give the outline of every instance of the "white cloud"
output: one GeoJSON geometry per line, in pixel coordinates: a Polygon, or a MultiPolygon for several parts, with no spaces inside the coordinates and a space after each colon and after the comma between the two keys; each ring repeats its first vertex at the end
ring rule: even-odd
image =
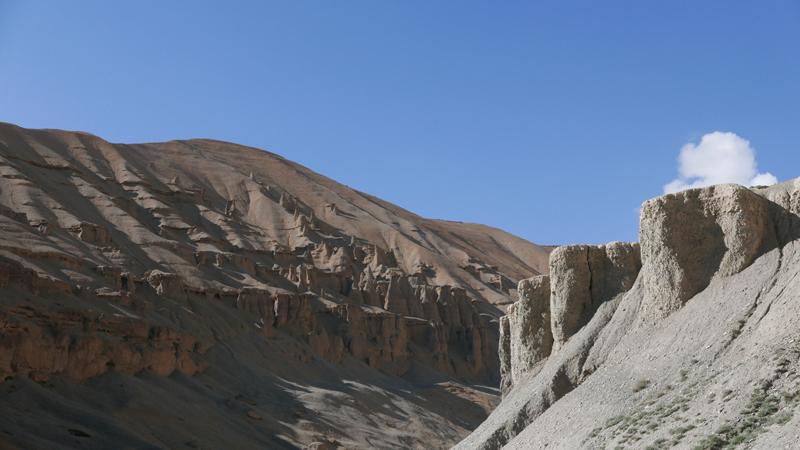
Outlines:
{"type": "Polygon", "coordinates": [[[771,185],[778,182],[777,178],[769,172],[763,173],[758,173],[754,150],[748,141],[733,133],[716,131],[703,136],[698,144],[689,143],[682,148],[678,159],[679,163],[679,177],[664,186],[664,193],[672,193],[687,189],[725,183],[734,183],[747,186],[760,185],[771,185]]]}
{"type": "Polygon", "coordinates": [[[755,176],[750,182],[750,186],[762,186],[766,185],[767,186],[772,185],[778,183],[778,179],[775,176],[768,172],[764,173],[760,173],[755,176]]]}

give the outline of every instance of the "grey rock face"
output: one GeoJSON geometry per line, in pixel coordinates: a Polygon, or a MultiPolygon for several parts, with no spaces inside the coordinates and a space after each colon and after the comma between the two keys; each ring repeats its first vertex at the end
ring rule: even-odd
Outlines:
{"type": "Polygon", "coordinates": [[[752,190],[775,204],[795,216],[800,214],[800,178],[791,180],[772,186],[768,187],[752,188],[752,190]]]}
{"type": "Polygon", "coordinates": [[[601,304],[630,289],[633,285],[641,266],[638,244],[614,242],[600,246],[575,245],[559,247],[550,256],[550,276],[537,276],[521,281],[518,286],[519,300],[510,306],[500,323],[501,390],[506,393],[525,375],[535,370],[538,364],[564,345],[568,339],[589,322],[601,304]]]}
{"type": "Polygon", "coordinates": [[[800,178],[769,187],[753,188],[752,190],[768,200],[768,206],[771,212],[771,216],[774,226],[775,232],[779,245],[783,245],[796,239],[800,230],[800,178]]]}
{"type": "Polygon", "coordinates": [[[623,292],[627,291],[632,287],[641,268],[640,249],[638,243],[612,242],[602,246],[594,246],[589,248],[588,262],[590,273],[592,274],[591,295],[594,303],[606,301],[623,292]]]}
{"type": "Polygon", "coordinates": [[[642,205],[640,232],[643,265],[642,272],[645,295],[642,304],[642,321],[658,320],[679,309],[689,299],[707,287],[714,276],[728,276],[739,272],[753,262],[768,243],[774,244],[774,233],[770,223],[767,200],[746,188],[736,185],[721,185],[698,189],[693,189],[652,199],[642,205]]]}
{"type": "Polygon", "coordinates": [[[501,388],[506,391],[526,373],[532,370],[535,365],[549,356],[552,349],[553,337],[550,326],[550,281],[548,276],[536,276],[531,278],[520,281],[518,285],[519,300],[510,306],[506,315],[501,320],[501,346],[500,350],[501,364],[501,388]]]}
{"type": "Polygon", "coordinates": [[[509,320],[509,316],[506,315],[499,318],[499,339],[498,354],[500,362],[500,371],[501,379],[500,388],[502,393],[506,392],[513,386],[513,380],[511,364],[511,350],[510,346],[511,338],[509,320]]]}
{"type": "Polygon", "coordinates": [[[768,412],[751,408],[752,398],[779,398],[784,391],[800,389],[796,367],[800,367],[800,345],[797,338],[800,284],[800,178],[771,187],[746,188],[730,184],[696,189],[652,199],[642,206],[640,238],[641,260],[634,244],[610,244],[603,247],[581,246],[561,247],[552,253],[550,262],[553,351],[522,379],[514,379],[514,351],[514,323],[521,320],[507,315],[508,367],[513,382],[497,410],[455,449],[629,448],[632,418],[649,420],[645,432],[637,435],[634,448],[656,447],[667,441],[680,448],[707,447],[711,441],[733,446],[742,438],[719,430],[737,429],[743,423],[762,424],[747,433],[748,448],[796,448],[798,425],[794,404],[776,402],[768,412]],[[764,414],[793,418],[783,426],[766,426],[773,422],[764,414]],[[686,417],[703,417],[684,435],[686,417]],[[668,411],[680,404],[679,411],[655,416],[656,411],[668,411]]]}
{"type": "Polygon", "coordinates": [[[579,329],[592,304],[591,293],[591,274],[589,270],[588,261],[589,246],[577,245],[559,247],[551,253],[550,261],[551,287],[551,326],[554,339],[554,345],[557,350],[567,339],[571,335],[579,329]]]}
{"type": "Polygon", "coordinates": [[[631,243],[613,242],[606,245],[596,246],[577,245],[560,247],[553,251],[550,260],[551,288],[551,323],[555,351],[567,341],[566,340],[587,323],[594,314],[600,304],[631,288],[641,267],[639,244],[631,243]]]}

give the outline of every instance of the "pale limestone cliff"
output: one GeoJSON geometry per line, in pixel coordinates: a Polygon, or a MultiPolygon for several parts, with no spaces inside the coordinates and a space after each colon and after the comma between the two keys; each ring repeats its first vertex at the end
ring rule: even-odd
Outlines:
{"type": "Polygon", "coordinates": [[[500,329],[501,391],[506,392],[525,375],[530,375],[537,365],[566,343],[568,339],[589,322],[601,304],[631,289],[641,268],[641,263],[638,244],[614,242],[598,246],[575,245],[556,248],[550,255],[550,276],[539,276],[520,281],[518,289],[519,300],[510,306],[505,317],[501,318],[500,329]]]}
{"type": "Polygon", "coordinates": [[[641,266],[638,244],[615,242],[600,246],[585,246],[581,245],[560,247],[553,251],[550,260],[551,288],[551,323],[555,349],[560,348],[568,339],[591,319],[600,304],[631,288],[641,266]]]}
{"type": "Polygon", "coordinates": [[[704,189],[694,189],[649,200],[641,206],[641,232],[644,297],[642,304],[642,320],[658,320],[680,308],[689,299],[706,287],[714,276],[728,276],[739,272],[750,264],[769,246],[775,247],[774,229],[770,222],[768,200],[746,188],[735,185],[720,185],[704,189]]]}
{"type": "Polygon", "coordinates": [[[509,307],[505,316],[500,319],[500,343],[499,355],[501,363],[501,391],[506,392],[538,363],[549,356],[553,345],[553,335],[551,330],[550,307],[550,281],[548,276],[542,275],[519,281],[518,289],[519,300],[509,307]]]}
{"type": "Polygon", "coordinates": [[[515,347],[513,325],[525,321],[510,315],[501,320],[504,325],[501,353],[504,357],[504,400],[485,422],[456,448],[574,449],[579,448],[734,448],[745,441],[753,448],[790,448],[799,428],[794,394],[800,387],[796,365],[800,363],[796,332],[800,306],[795,300],[800,291],[800,182],[796,180],[771,187],[749,189],[731,185],[694,189],[653,199],[643,205],[641,217],[641,264],[631,245],[607,259],[623,262],[610,265],[609,277],[597,278],[587,246],[572,246],[554,251],[551,258],[551,309],[556,350],[522,376],[515,376],[511,363],[527,356],[532,349],[523,347],[518,355],[511,350],[536,339],[521,338],[515,347]],[[595,291],[593,279],[609,284],[595,291]],[[592,292],[606,292],[595,298],[592,292]]]}

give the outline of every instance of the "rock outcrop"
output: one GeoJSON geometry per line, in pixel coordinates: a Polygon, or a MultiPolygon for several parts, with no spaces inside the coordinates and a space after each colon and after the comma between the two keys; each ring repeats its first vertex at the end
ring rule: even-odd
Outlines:
{"type": "Polygon", "coordinates": [[[615,242],[602,246],[585,246],[581,245],[560,247],[553,251],[550,260],[551,288],[551,309],[552,331],[556,350],[562,346],[569,338],[589,321],[601,303],[631,288],[641,267],[641,263],[638,244],[615,242]]]}
{"type": "Polygon", "coordinates": [[[788,448],[795,445],[798,428],[793,393],[800,389],[795,367],[800,361],[796,332],[800,315],[800,207],[800,181],[796,180],[771,187],[747,188],[731,185],[694,189],[653,199],[643,204],[641,218],[641,264],[635,244],[613,244],[605,247],[572,246],[555,250],[551,257],[551,314],[554,345],[549,356],[533,364],[518,364],[542,346],[520,347],[520,343],[537,341],[517,338],[517,346],[512,341],[515,325],[540,321],[541,311],[533,311],[529,319],[519,317],[517,305],[501,320],[504,400],[483,424],[455,448],[461,449],[610,448],[733,448],[745,441],[752,448],[788,448]],[[512,369],[515,362],[528,372],[521,377],[512,369]]]}
{"type": "Polygon", "coordinates": [[[649,200],[642,205],[640,239],[642,247],[644,297],[642,307],[642,320],[658,320],[679,309],[688,300],[706,287],[714,276],[729,276],[739,272],[753,262],[767,247],[776,245],[773,227],[770,220],[768,200],[744,187],[733,185],[720,185],[704,189],[694,189],[649,200]]]}
{"type": "Polygon", "coordinates": [[[545,274],[520,281],[518,287],[519,300],[509,307],[505,316],[500,319],[500,343],[499,355],[501,363],[501,390],[505,392],[525,374],[530,372],[537,364],[549,356],[553,346],[553,335],[551,330],[550,307],[550,279],[545,274]]]}
{"type": "Polygon", "coordinates": [[[533,371],[537,364],[559,350],[569,339],[592,319],[601,304],[631,289],[641,268],[641,263],[638,244],[614,242],[601,246],[573,245],[556,248],[550,255],[550,276],[539,276],[520,281],[518,289],[519,300],[508,308],[507,315],[501,318],[500,329],[501,390],[505,393],[525,375],[533,371]]]}

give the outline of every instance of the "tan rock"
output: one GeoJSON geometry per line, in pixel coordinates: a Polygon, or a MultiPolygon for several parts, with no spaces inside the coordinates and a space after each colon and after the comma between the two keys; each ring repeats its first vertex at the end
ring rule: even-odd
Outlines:
{"type": "Polygon", "coordinates": [[[97,245],[107,245],[111,243],[111,235],[108,229],[102,226],[92,223],[82,222],[72,227],[71,231],[75,232],[82,241],[97,245]]]}
{"type": "MultiPolygon", "coordinates": [[[[117,145],[88,134],[48,130],[28,130],[0,123],[0,317],[0,374],[46,380],[57,378],[83,382],[109,373],[174,375],[169,383],[185,383],[185,377],[217,364],[205,380],[216,387],[248,383],[268,397],[281,400],[291,391],[296,404],[313,405],[264,416],[257,429],[240,413],[247,429],[267,434],[263,441],[241,433],[218,447],[260,447],[286,437],[278,446],[299,446],[320,436],[304,426],[323,422],[338,430],[351,417],[324,407],[337,395],[360,399],[358,389],[374,389],[394,406],[391,412],[374,402],[350,411],[353,415],[399,431],[369,438],[362,430],[348,437],[346,448],[447,447],[486,411],[490,391],[446,393],[432,382],[496,384],[499,380],[497,319],[510,301],[517,281],[546,271],[549,249],[482,225],[426,219],[338,183],[266,151],[210,140],[172,141],[168,143],[117,145]],[[308,417],[310,409],[321,411],[319,421],[308,417]],[[407,393],[389,392],[402,385],[411,387],[407,393]],[[306,397],[294,395],[311,382],[306,397]],[[446,417],[445,410],[457,410],[457,417],[446,417]],[[330,383],[329,396],[319,386],[330,383]]],[[[181,447],[171,435],[154,437],[160,446],[181,447]]],[[[155,389],[154,377],[142,377],[141,389],[155,389]]],[[[165,404],[184,400],[162,389],[165,404]]],[[[140,429],[155,429],[141,415],[140,429]]],[[[190,397],[211,395],[193,389],[190,397]]]]}
{"type": "Polygon", "coordinates": [[[642,304],[641,318],[645,321],[660,319],[682,307],[686,301],[707,287],[715,276],[724,277],[738,273],[750,264],[769,244],[776,245],[767,202],[764,198],[741,186],[735,185],[719,185],[706,188],[693,189],[652,199],[643,204],[641,212],[640,239],[642,250],[642,273],[645,295],[642,304]]]}
{"type": "Polygon", "coordinates": [[[502,388],[505,392],[524,375],[533,369],[535,365],[549,356],[553,345],[553,337],[551,329],[550,304],[550,281],[548,276],[537,276],[519,282],[518,288],[519,300],[510,306],[506,315],[501,320],[501,342],[500,352],[501,363],[502,388]]]}
{"type": "Polygon", "coordinates": [[[632,288],[641,267],[639,244],[632,243],[614,242],[599,246],[576,245],[559,247],[552,252],[550,262],[550,283],[551,287],[550,306],[552,331],[554,342],[554,351],[558,350],[568,339],[591,319],[600,304],[632,288]]]}

